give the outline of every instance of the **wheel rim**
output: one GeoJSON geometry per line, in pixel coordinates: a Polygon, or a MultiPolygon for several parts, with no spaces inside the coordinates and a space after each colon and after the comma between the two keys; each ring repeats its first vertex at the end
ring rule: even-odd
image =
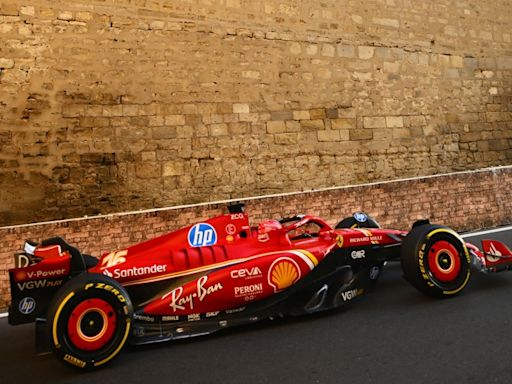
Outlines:
{"type": "Polygon", "coordinates": [[[428,264],[430,272],[435,279],[443,283],[448,283],[457,279],[461,270],[461,262],[458,250],[450,242],[442,240],[436,242],[430,247],[428,257],[428,264]]]}
{"type": "Polygon", "coordinates": [[[95,298],[86,300],[77,305],[72,311],[68,321],[68,333],[70,341],[79,349],[85,351],[95,351],[105,346],[112,339],[116,329],[117,317],[114,309],[108,302],[102,299],[95,298]]]}

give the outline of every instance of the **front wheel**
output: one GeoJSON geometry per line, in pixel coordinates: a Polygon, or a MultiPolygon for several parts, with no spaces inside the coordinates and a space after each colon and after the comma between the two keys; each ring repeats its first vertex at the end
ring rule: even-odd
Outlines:
{"type": "Polygon", "coordinates": [[[437,225],[425,224],[413,228],[405,238],[401,248],[401,263],[405,279],[421,292],[434,297],[451,297],[461,292],[466,286],[469,280],[471,259],[465,244],[458,234],[449,228],[437,225]]]}
{"type": "Polygon", "coordinates": [[[59,290],[50,307],[48,315],[48,321],[50,340],[52,349],[57,358],[66,364],[85,370],[95,369],[109,362],[120,352],[126,341],[130,331],[133,309],[130,299],[126,291],[118,282],[104,275],[84,273],[71,280],[59,290]]]}

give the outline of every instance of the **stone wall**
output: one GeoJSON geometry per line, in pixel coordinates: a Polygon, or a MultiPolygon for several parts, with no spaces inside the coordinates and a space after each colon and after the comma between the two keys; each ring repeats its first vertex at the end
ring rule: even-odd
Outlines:
{"type": "MultiPolygon", "coordinates": [[[[351,187],[334,188],[315,192],[297,193],[246,200],[246,207],[252,226],[265,219],[287,217],[302,213],[314,214],[327,220],[332,226],[359,209],[369,213],[385,228],[407,229],[418,219],[430,218],[431,222],[445,224],[459,231],[476,229],[512,223],[512,209],[509,192],[512,188],[512,166],[499,168],[390,182],[369,184],[351,187]]],[[[84,252],[97,256],[165,233],[217,215],[227,213],[226,204],[218,203],[133,213],[119,214],[93,218],[77,219],[56,222],[6,227],[0,228],[1,247],[0,252],[0,310],[4,310],[10,301],[7,269],[13,267],[13,254],[21,250],[25,239],[41,240],[53,236],[61,236],[84,252]]]]}
{"type": "Polygon", "coordinates": [[[512,164],[512,94],[511,3],[507,0],[426,1],[398,0],[324,1],[272,0],[259,1],[239,0],[106,0],[100,1],[0,0],[0,224],[11,224],[276,193],[512,164]]]}

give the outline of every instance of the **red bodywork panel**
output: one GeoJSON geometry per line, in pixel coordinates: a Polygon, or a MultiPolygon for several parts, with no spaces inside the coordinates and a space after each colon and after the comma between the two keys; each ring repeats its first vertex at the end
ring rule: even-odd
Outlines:
{"type": "Polygon", "coordinates": [[[67,252],[63,252],[60,246],[56,245],[51,245],[53,246],[40,247],[35,248],[34,256],[42,259],[39,263],[19,268],[11,269],[10,272],[13,272],[15,282],[20,283],[28,281],[57,278],[63,278],[68,276],[70,271],[70,256],[67,252]]]}
{"type": "Polygon", "coordinates": [[[169,280],[169,288],[144,306],[144,312],[151,315],[177,316],[213,312],[241,307],[248,303],[266,298],[291,286],[312,271],[334,247],[361,247],[373,244],[392,244],[398,241],[388,235],[400,235],[406,233],[401,231],[374,229],[349,229],[335,230],[322,220],[312,216],[305,216],[292,224],[283,226],[275,220],[268,220],[255,227],[250,227],[246,213],[238,213],[220,216],[122,250],[103,255],[98,265],[88,271],[105,274],[128,286],[169,280]]]}

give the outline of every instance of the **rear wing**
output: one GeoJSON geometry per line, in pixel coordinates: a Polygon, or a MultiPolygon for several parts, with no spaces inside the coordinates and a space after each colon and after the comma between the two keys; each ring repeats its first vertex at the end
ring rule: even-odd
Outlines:
{"type": "Polygon", "coordinates": [[[83,255],[75,248],[67,244],[62,238],[51,238],[43,241],[39,244],[30,241],[26,241],[22,252],[15,254],[15,268],[9,269],[9,273],[11,296],[11,304],[9,308],[9,323],[13,325],[32,322],[39,318],[45,318],[48,307],[55,293],[69,278],[86,270],[86,266],[83,255]]]}
{"type": "Polygon", "coordinates": [[[482,249],[485,255],[489,257],[495,257],[496,259],[503,258],[508,258],[512,257],[512,253],[508,247],[504,244],[498,241],[494,240],[482,240],[482,249]]]}

